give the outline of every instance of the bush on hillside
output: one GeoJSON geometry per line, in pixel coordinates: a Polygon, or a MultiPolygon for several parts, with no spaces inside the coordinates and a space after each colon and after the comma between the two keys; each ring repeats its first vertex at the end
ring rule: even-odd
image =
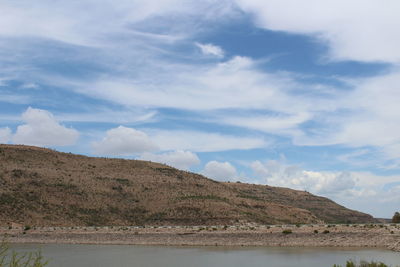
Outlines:
{"type": "Polygon", "coordinates": [[[286,229],[281,232],[286,235],[288,234],[291,234],[292,232],[292,230],[290,229],[286,229]]]}
{"type": "Polygon", "coordinates": [[[392,223],[400,223],[400,213],[399,212],[395,212],[395,213],[392,219],[392,223]]]}
{"type": "MultiPolygon", "coordinates": [[[[376,262],[372,261],[370,262],[362,261],[358,264],[351,260],[349,261],[347,261],[345,266],[348,267],[389,267],[389,266],[381,262],[376,262]]],[[[335,267],[343,267],[340,265],[336,265],[336,264],[332,266],[335,267]]]]}

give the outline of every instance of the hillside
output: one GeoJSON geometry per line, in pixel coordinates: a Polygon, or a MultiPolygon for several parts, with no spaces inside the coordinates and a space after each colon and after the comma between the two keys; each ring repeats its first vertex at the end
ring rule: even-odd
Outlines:
{"type": "Polygon", "coordinates": [[[325,198],[315,196],[306,192],[268,186],[217,182],[200,175],[175,169],[165,165],[146,161],[100,158],[93,158],[34,147],[9,145],[0,145],[0,226],[12,222],[32,225],[72,226],[83,225],[175,225],[230,224],[241,222],[252,222],[268,224],[295,223],[314,223],[323,222],[342,223],[370,222],[375,220],[369,215],[347,209],[325,198]]]}

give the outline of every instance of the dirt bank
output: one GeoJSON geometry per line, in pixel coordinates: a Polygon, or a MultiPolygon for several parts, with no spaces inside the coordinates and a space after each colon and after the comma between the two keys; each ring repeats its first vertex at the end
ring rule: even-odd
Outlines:
{"type": "Polygon", "coordinates": [[[7,242],[18,243],[59,243],[82,244],[121,244],[154,245],[229,246],[248,246],[323,247],[339,247],[348,248],[352,247],[369,248],[385,248],[400,252],[400,225],[314,225],[298,226],[288,225],[286,226],[212,226],[204,227],[200,226],[194,227],[105,227],[38,227],[26,230],[22,228],[14,229],[0,228],[0,236],[6,236],[7,242]]]}

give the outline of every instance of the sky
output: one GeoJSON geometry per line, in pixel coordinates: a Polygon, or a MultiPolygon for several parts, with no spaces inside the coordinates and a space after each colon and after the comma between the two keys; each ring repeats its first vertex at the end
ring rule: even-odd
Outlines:
{"type": "Polygon", "coordinates": [[[202,174],[219,181],[236,181],[294,188],[330,198],[342,205],[387,219],[400,209],[400,18],[400,2],[396,0],[324,0],[72,0],[68,1],[54,0],[0,0],[0,143],[33,145],[92,156],[149,160],[202,174]]]}

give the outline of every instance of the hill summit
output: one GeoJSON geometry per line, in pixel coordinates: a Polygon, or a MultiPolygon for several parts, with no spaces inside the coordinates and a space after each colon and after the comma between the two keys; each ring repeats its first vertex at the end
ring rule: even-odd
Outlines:
{"type": "Polygon", "coordinates": [[[47,226],[121,225],[201,225],[232,224],[248,222],[266,224],[327,223],[366,223],[375,221],[372,216],[345,208],[326,198],[313,195],[307,192],[269,186],[238,183],[224,183],[215,181],[198,174],[179,170],[162,164],[145,161],[88,157],[36,147],[13,145],[0,145],[0,225],[6,225],[12,222],[28,225],[47,226]]]}

